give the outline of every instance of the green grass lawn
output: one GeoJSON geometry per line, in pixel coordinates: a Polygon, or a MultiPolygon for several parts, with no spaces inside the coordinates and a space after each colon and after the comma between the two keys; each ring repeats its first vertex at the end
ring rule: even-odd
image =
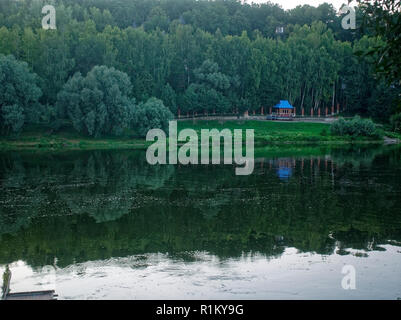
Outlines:
{"type": "Polygon", "coordinates": [[[149,144],[143,139],[133,137],[127,134],[125,137],[103,137],[98,139],[81,135],[72,129],[67,129],[56,133],[52,133],[36,128],[30,128],[17,136],[3,137],[0,140],[0,149],[83,149],[140,149],[144,148],[149,144]]]}
{"type": "MultiPolygon", "coordinates": [[[[272,144],[303,144],[318,143],[322,144],[335,143],[348,143],[356,141],[352,137],[332,136],[330,133],[330,125],[325,123],[290,122],[243,120],[186,120],[184,121],[178,121],[178,131],[187,128],[192,128],[200,135],[201,129],[216,129],[220,130],[225,129],[254,129],[255,139],[255,146],[260,147],[272,144]]],[[[51,133],[39,128],[32,127],[17,136],[0,138],[0,149],[4,150],[29,148],[42,149],[144,149],[150,144],[142,138],[135,137],[134,132],[127,132],[124,137],[104,137],[98,139],[80,135],[71,128],[55,133],[51,133]]],[[[370,142],[373,140],[366,138],[358,138],[357,142],[370,142]]]]}
{"type": "Polygon", "coordinates": [[[290,122],[270,121],[247,121],[241,120],[219,121],[215,120],[211,121],[203,120],[190,120],[188,121],[182,121],[178,122],[178,129],[192,128],[200,134],[200,129],[210,129],[214,128],[221,130],[225,128],[233,130],[234,129],[254,129],[255,143],[260,145],[272,143],[291,143],[295,142],[299,143],[324,142],[345,141],[352,140],[345,137],[330,136],[330,125],[325,123],[290,122]]]}

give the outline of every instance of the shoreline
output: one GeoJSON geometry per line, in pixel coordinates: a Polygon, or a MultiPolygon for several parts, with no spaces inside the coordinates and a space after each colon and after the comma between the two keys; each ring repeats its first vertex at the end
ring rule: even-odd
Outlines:
{"type": "MultiPolygon", "coordinates": [[[[130,142],[123,140],[105,140],[93,141],[87,140],[76,142],[67,139],[63,142],[55,141],[44,142],[26,141],[0,141],[0,152],[11,151],[63,151],[86,150],[146,150],[152,143],[145,140],[138,141],[137,139],[132,142],[130,142]]],[[[339,140],[326,140],[316,141],[302,140],[266,141],[262,139],[255,139],[255,149],[273,146],[287,146],[292,145],[301,147],[305,146],[356,145],[397,145],[401,144],[401,140],[386,137],[381,140],[353,140],[349,139],[339,140]]],[[[177,146],[181,146],[185,143],[178,143],[177,146]]]]}
{"type": "MultiPolygon", "coordinates": [[[[228,129],[232,132],[237,129],[254,129],[254,145],[256,149],[271,146],[286,146],[290,145],[303,146],[312,145],[316,146],[364,144],[381,144],[385,145],[401,143],[401,135],[381,130],[381,138],[375,138],[344,136],[331,136],[329,123],[305,122],[298,121],[290,122],[270,122],[251,119],[247,120],[228,120],[224,121],[208,119],[210,120],[184,120],[178,121],[178,131],[189,128],[194,130],[198,134],[204,129],[215,129],[219,130],[228,129]]],[[[22,133],[18,136],[0,138],[0,151],[37,150],[47,150],[51,151],[62,150],[110,150],[119,149],[144,150],[153,143],[135,135],[133,131],[127,132],[125,136],[119,137],[112,137],[94,138],[78,134],[70,129],[54,133],[33,129],[22,133]]],[[[186,142],[178,142],[177,146],[182,146],[186,142]]]]}

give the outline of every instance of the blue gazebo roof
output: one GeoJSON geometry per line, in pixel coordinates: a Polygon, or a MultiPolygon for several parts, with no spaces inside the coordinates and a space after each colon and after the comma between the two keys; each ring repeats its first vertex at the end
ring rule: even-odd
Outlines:
{"type": "Polygon", "coordinates": [[[280,100],[280,103],[275,106],[274,107],[274,108],[281,109],[294,109],[294,107],[286,100],[280,100]]]}

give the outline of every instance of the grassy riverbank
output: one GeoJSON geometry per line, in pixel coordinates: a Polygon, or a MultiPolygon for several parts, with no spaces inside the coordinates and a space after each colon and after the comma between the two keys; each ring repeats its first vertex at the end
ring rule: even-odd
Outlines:
{"type": "MultiPolygon", "coordinates": [[[[190,128],[195,129],[199,135],[201,129],[210,129],[215,128],[219,130],[226,128],[231,130],[238,129],[254,129],[255,141],[255,145],[264,145],[274,143],[302,143],[325,142],[347,142],[353,140],[347,137],[331,136],[330,131],[330,125],[325,123],[292,122],[276,121],[267,121],[239,120],[221,121],[215,120],[209,121],[205,120],[199,121],[190,121],[181,121],[177,124],[179,129],[190,128]]],[[[363,141],[367,139],[359,139],[363,141]]]]}
{"type": "Polygon", "coordinates": [[[148,144],[144,139],[136,138],[130,135],[122,137],[105,137],[97,139],[81,135],[68,131],[63,131],[55,133],[43,132],[35,130],[31,130],[26,132],[22,132],[19,136],[9,137],[2,137],[0,140],[0,150],[39,149],[48,149],[61,150],[65,149],[72,150],[86,150],[97,149],[101,150],[108,149],[144,149],[148,144]]]}
{"type": "MultiPolygon", "coordinates": [[[[289,122],[280,122],[244,120],[230,120],[226,121],[220,120],[188,120],[178,122],[178,129],[192,128],[200,135],[201,129],[211,129],[215,128],[221,130],[226,128],[231,130],[238,129],[254,129],[255,139],[255,145],[259,147],[272,144],[309,144],[313,143],[322,144],[345,144],[357,142],[363,143],[382,142],[382,139],[357,138],[357,139],[347,136],[334,136],[330,134],[330,125],[325,123],[289,122]]],[[[17,136],[0,138],[0,149],[7,150],[30,149],[144,149],[150,144],[145,139],[136,137],[134,132],[127,133],[124,137],[104,137],[98,139],[80,135],[72,130],[66,130],[55,133],[51,133],[47,131],[39,131],[33,127],[17,136]]],[[[400,139],[401,135],[385,132],[381,133],[392,138],[400,139]]]]}

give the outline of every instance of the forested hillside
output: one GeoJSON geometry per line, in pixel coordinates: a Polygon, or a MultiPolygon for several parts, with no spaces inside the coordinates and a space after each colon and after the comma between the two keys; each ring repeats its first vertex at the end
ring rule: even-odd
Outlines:
{"type": "Polygon", "coordinates": [[[267,110],[281,99],[288,99],[296,108],[304,108],[307,115],[311,109],[330,108],[339,104],[350,114],[359,114],[385,121],[396,111],[393,102],[401,90],[399,86],[391,85],[376,77],[372,63],[375,57],[359,55],[380,45],[383,40],[352,30],[341,29],[341,17],[331,5],[325,4],[318,7],[304,6],[287,11],[274,4],[243,4],[235,0],[198,1],[190,0],[1,0],[0,5],[0,128],[3,134],[22,131],[26,124],[35,123],[55,129],[69,123],[78,131],[93,136],[106,134],[121,135],[124,129],[137,126],[138,122],[147,121],[163,126],[163,122],[178,114],[248,112],[267,110]],[[42,30],[42,7],[51,2],[56,8],[57,30],[42,30]],[[276,34],[276,27],[284,27],[284,34],[276,34]]]}

